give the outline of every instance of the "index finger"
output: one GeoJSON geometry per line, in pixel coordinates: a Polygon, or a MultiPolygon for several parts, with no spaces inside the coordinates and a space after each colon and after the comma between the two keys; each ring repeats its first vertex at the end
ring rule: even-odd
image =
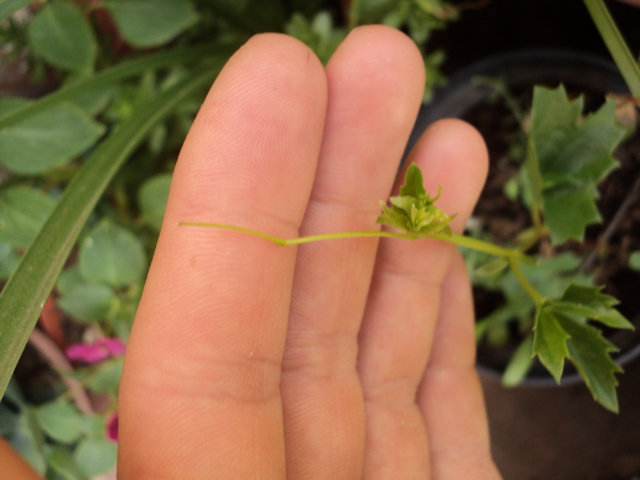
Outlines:
{"type": "Polygon", "coordinates": [[[319,151],[326,107],[326,81],[322,65],[304,44],[282,35],[267,34],[254,37],[232,57],[213,86],[187,138],[176,167],[163,227],[128,346],[119,404],[120,420],[119,479],[187,479],[222,478],[285,478],[284,442],[279,388],[280,370],[296,251],[242,233],[181,226],[179,221],[208,221],[246,226],[282,237],[295,237],[309,197],[319,151]]]}

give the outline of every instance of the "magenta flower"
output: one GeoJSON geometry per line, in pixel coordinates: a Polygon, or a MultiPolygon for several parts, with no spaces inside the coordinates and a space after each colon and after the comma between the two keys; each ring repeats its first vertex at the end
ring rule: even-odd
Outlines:
{"type": "Polygon", "coordinates": [[[81,361],[90,364],[98,363],[107,359],[123,355],[126,347],[123,341],[118,338],[102,338],[97,340],[93,344],[81,343],[73,344],[66,349],[66,356],[73,361],[81,361]]]}
{"type": "Polygon", "coordinates": [[[118,416],[117,412],[115,412],[107,418],[106,423],[106,438],[114,442],[118,442],[118,416]]]}

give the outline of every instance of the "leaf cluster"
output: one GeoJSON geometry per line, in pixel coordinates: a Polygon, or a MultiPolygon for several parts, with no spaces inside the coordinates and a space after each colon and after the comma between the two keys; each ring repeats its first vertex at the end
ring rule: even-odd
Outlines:
{"type": "Polygon", "coordinates": [[[434,205],[440,194],[440,188],[436,197],[431,197],[424,188],[422,174],[418,166],[412,163],[406,170],[404,184],[400,188],[400,195],[391,197],[389,206],[384,202],[380,203],[383,213],[378,217],[377,222],[400,230],[410,234],[414,234],[416,238],[430,236],[437,233],[452,234],[449,223],[454,217],[445,215],[440,208],[434,205]]]}

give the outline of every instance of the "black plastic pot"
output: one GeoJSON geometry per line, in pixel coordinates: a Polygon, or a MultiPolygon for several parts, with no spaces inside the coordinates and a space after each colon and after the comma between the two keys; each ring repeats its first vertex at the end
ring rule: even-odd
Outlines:
{"type": "MultiPolygon", "coordinates": [[[[493,456],[505,480],[627,480],[640,471],[640,344],[622,353],[616,360],[626,370],[619,378],[620,415],[610,413],[594,402],[590,393],[577,374],[565,375],[559,387],[551,377],[528,378],[517,388],[505,388],[500,383],[501,372],[483,366],[481,357],[478,362],[490,423],[493,456]]],[[[437,92],[432,103],[422,107],[409,143],[409,149],[428,125],[441,118],[462,117],[473,108],[486,101],[492,93],[491,88],[474,83],[475,76],[500,77],[510,89],[531,88],[538,83],[553,87],[562,82],[570,90],[625,94],[629,91],[615,66],[607,60],[576,52],[538,50],[511,53],[479,62],[453,76],[446,87],[437,92]]]]}

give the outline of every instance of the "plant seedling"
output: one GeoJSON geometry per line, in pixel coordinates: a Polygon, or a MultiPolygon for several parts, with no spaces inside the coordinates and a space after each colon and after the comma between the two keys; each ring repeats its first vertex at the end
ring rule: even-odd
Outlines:
{"type": "Polygon", "coordinates": [[[510,248],[506,248],[476,239],[452,233],[449,224],[452,218],[435,205],[440,193],[432,198],[425,190],[421,171],[414,163],[407,168],[403,185],[398,196],[391,197],[388,204],[381,201],[382,213],[376,221],[401,232],[377,231],[342,232],[287,239],[283,239],[240,226],[199,222],[181,222],[180,225],[230,229],[260,237],[282,246],[301,244],[324,240],[360,237],[386,237],[410,240],[432,238],[491,254],[498,257],[481,268],[494,272],[510,267],[521,287],[535,303],[536,312],[533,330],[533,341],[530,347],[531,356],[537,356],[559,384],[563,371],[565,357],[573,363],[593,395],[594,399],[611,411],[618,412],[618,403],[615,389],[617,382],[614,373],[623,371],[610,357],[611,352],[616,351],[616,347],[603,337],[599,329],[589,324],[589,320],[614,328],[629,329],[634,327],[613,307],[619,302],[614,298],[601,292],[602,287],[585,286],[571,283],[558,298],[546,298],[528,281],[522,271],[521,264],[535,264],[536,260],[524,253],[532,243],[510,248]]]}

